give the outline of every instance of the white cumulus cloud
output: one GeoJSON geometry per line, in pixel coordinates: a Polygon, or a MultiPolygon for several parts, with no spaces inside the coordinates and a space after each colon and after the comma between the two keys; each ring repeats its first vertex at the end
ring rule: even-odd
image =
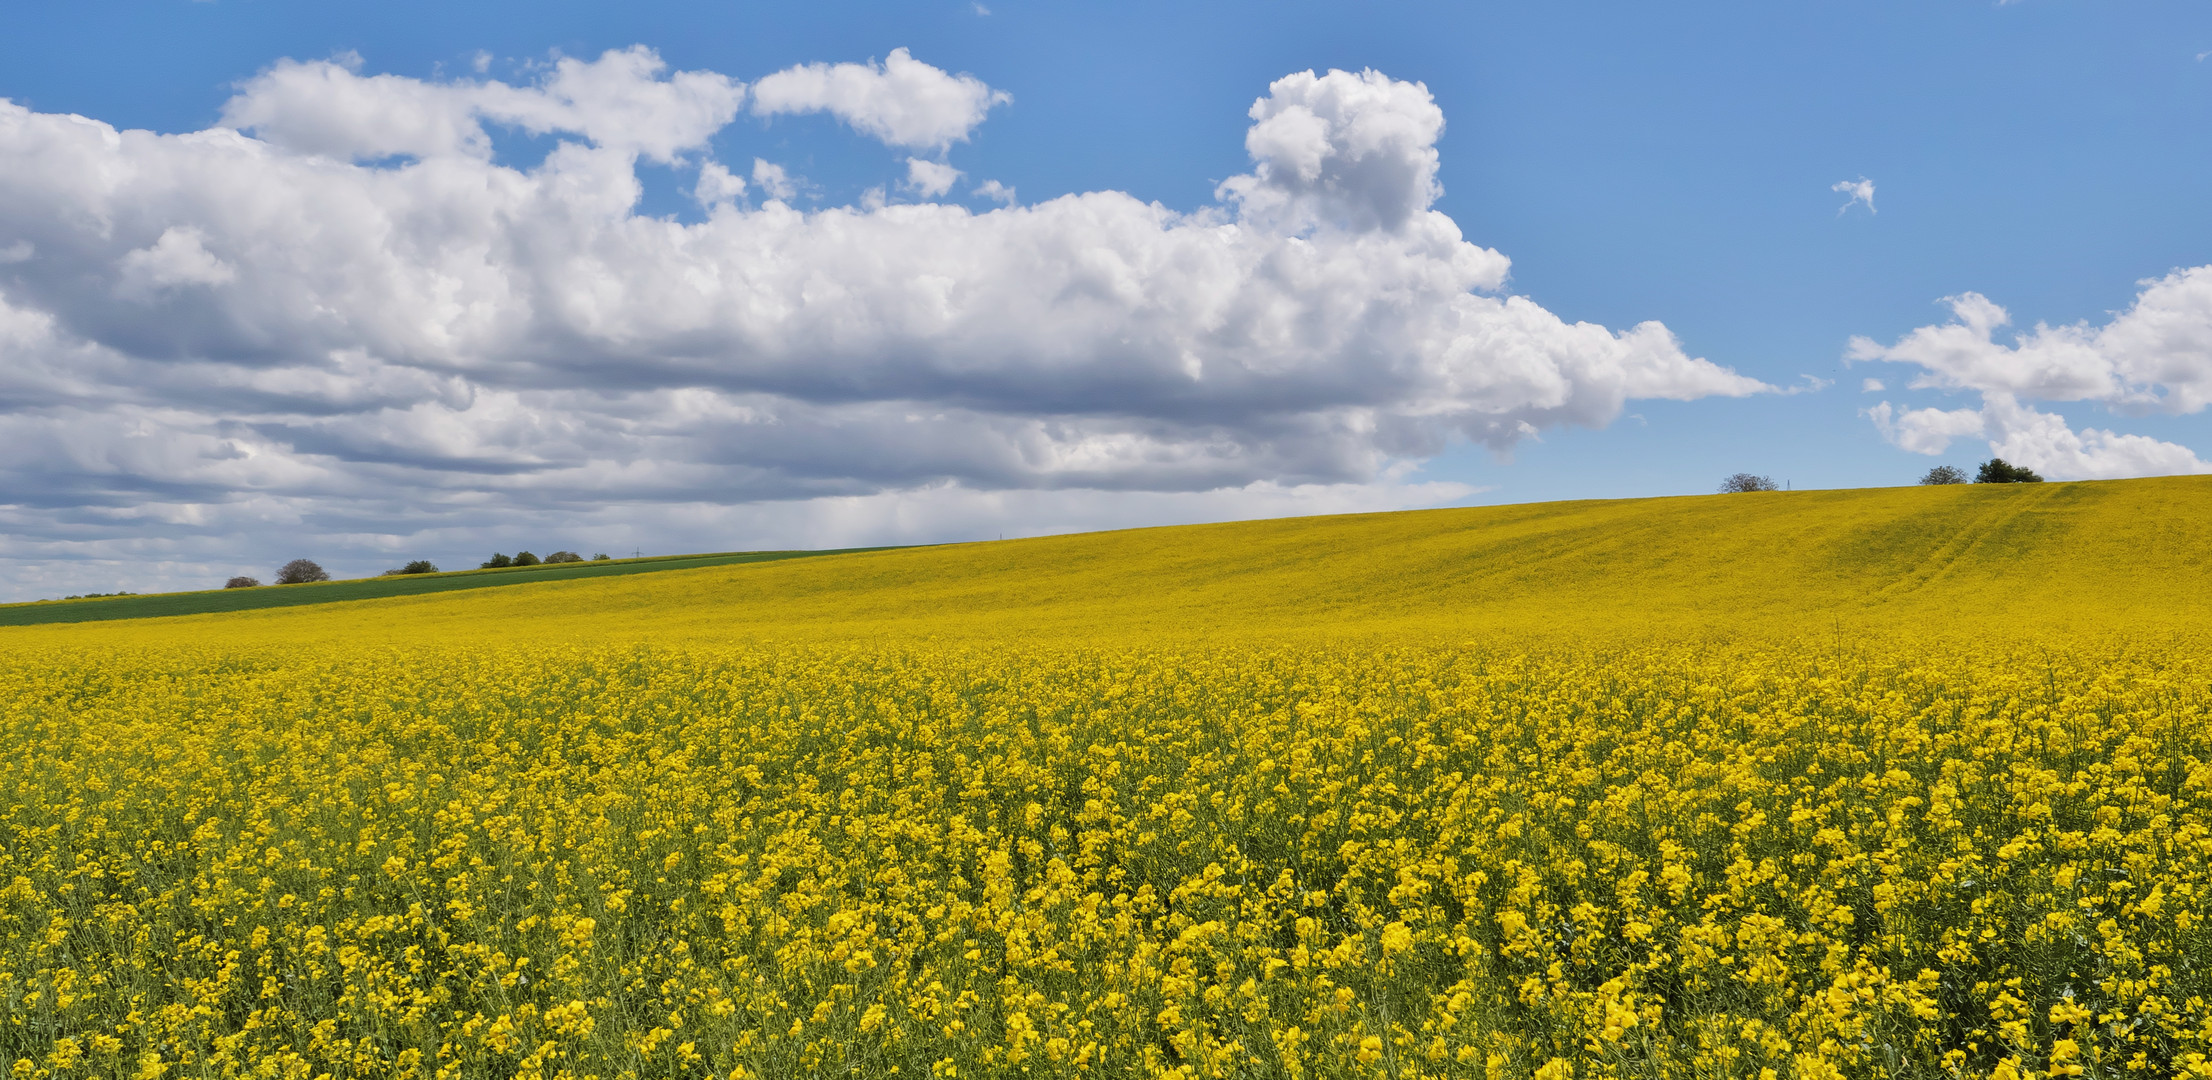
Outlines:
{"type": "MultiPolygon", "coordinates": [[[[732,507],[783,506],[778,522],[837,522],[821,503],[897,509],[805,542],[881,540],[921,502],[1022,511],[1081,503],[1091,525],[1237,505],[1272,513],[1456,497],[1404,472],[1457,437],[1504,451],[1541,430],[1611,423],[1630,399],[1742,395],[1774,389],[1687,353],[1665,326],[1572,323],[1504,289],[1509,263],[1433,208],[1441,114],[1424,89],[1371,72],[1292,75],[1251,108],[1253,172],[1222,184],[1222,203],[1185,213],[1108,190],[1018,205],[982,212],[936,203],[791,208],[794,178],[757,158],[747,182],[703,153],[744,87],[714,72],[668,72],[647,49],[556,64],[535,86],[364,75],[343,63],[280,64],[244,84],[224,116],[244,128],[162,135],[0,103],[0,251],[23,253],[0,269],[0,523],[26,582],[58,581],[48,562],[78,558],[236,572],[212,559],[224,551],[315,553],[347,573],[429,546],[589,524],[604,545],[736,547],[768,538],[732,507]],[[639,214],[639,158],[675,161],[710,212],[695,224],[639,214]],[[527,168],[499,160],[483,133],[494,122],[556,134],[557,146],[527,168]]],[[[889,137],[929,146],[967,128],[892,118],[889,137]]],[[[909,173],[915,188],[943,193],[958,173],[937,160],[909,173]]],[[[901,53],[872,72],[887,79],[919,64],[901,53]]]]}
{"type": "Polygon", "coordinates": [[[166,229],[151,247],[129,252],[119,262],[121,284],[126,291],[142,294],[152,288],[185,285],[221,285],[236,277],[234,268],[208,251],[204,245],[204,234],[193,226],[179,226],[166,229]]]}
{"type": "Polygon", "coordinates": [[[2212,467],[2185,446],[2148,437],[2092,428],[2074,431],[2062,417],[2021,405],[2009,395],[1994,392],[1984,397],[1983,413],[1992,452],[1999,457],[2060,478],[2100,479],[2212,472],[2212,467]]]}
{"type": "Polygon", "coordinates": [[[1917,328],[1891,345],[1854,337],[1847,354],[1851,360],[1903,363],[1918,367],[1910,387],[1980,393],[1982,408],[1942,414],[1973,413],[1980,421],[1971,431],[1962,418],[1933,426],[1912,419],[1938,410],[1890,413],[1886,402],[1870,413],[1883,433],[1899,446],[1925,453],[1939,453],[1950,437],[1984,434],[1997,455],[2061,478],[2095,478],[2212,471],[2189,448],[2155,439],[2097,429],[2071,430],[2062,417],[2033,408],[2031,401],[2096,403],[2122,415],[2195,414],[2212,404],[2212,266],[2182,269],[2144,283],[2132,306],[2098,326],[2085,322],[2056,326],[2041,324],[2001,342],[1997,333],[2012,322],[2008,311],[1976,292],[1949,298],[1951,322],[1917,328]]]}
{"type": "Polygon", "coordinates": [[[1356,74],[1335,70],[1319,77],[1310,71],[1279,78],[1248,112],[1254,122],[1244,142],[1256,169],[1220,184],[1220,196],[1234,202],[1247,220],[1290,232],[1337,224],[1355,230],[1398,229],[1417,219],[1442,191],[1437,181],[1438,155],[1433,145],[1444,129],[1444,117],[1423,84],[1398,81],[1371,70],[1356,74]]]}
{"type": "Polygon", "coordinates": [[[744,196],[748,186],[745,179],[730,172],[728,168],[715,161],[709,160],[701,164],[693,192],[694,199],[702,205],[709,206],[733,201],[744,196]]]}
{"type": "Polygon", "coordinates": [[[790,200],[798,190],[798,183],[783,166],[756,157],[752,170],[752,182],[771,198],[779,200],[790,200]]]}
{"type": "Polygon", "coordinates": [[[913,58],[906,48],[894,49],[882,63],[816,63],[800,65],[764,77],[754,86],[752,109],[756,115],[830,113],[857,130],[895,147],[939,150],[967,138],[993,107],[1010,102],[1012,97],[967,74],[955,75],[913,58]]]}
{"type": "Polygon", "coordinates": [[[1984,435],[1987,425],[1981,411],[1974,409],[1946,410],[1931,408],[1899,410],[1886,401],[1865,411],[1885,438],[1895,445],[1912,452],[1933,455],[1942,453],[1956,438],[1984,435]]]}
{"type": "Polygon", "coordinates": [[[222,111],[224,126],[250,132],[275,148],[359,161],[396,155],[489,157],[491,148],[484,121],[513,125],[531,133],[574,132],[598,146],[633,152],[663,163],[702,143],[736,116],[747,93],[743,83],[713,72],[665,72],[666,65],[653,50],[641,46],[607,52],[595,61],[560,58],[541,84],[518,87],[495,81],[434,83],[391,75],[361,76],[358,57],[308,62],[283,61],[243,84],[222,111]]]}
{"type": "Polygon", "coordinates": [[[936,198],[948,192],[964,173],[944,163],[918,158],[909,158],[906,186],[925,198],[936,198]]]}

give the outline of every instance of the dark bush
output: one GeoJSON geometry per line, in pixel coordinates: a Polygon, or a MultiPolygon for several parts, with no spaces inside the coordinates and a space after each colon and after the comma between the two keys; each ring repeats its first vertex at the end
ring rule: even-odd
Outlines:
{"type": "Polygon", "coordinates": [[[521,551],[514,558],[512,566],[523,567],[539,565],[541,561],[537,556],[528,551],[521,551]]]}
{"type": "Polygon", "coordinates": [[[229,578],[224,585],[225,589],[261,587],[262,583],[256,578],[242,575],[229,578]]]}
{"type": "Polygon", "coordinates": [[[316,563],[309,559],[301,558],[292,560],[279,569],[275,578],[275,583],[281,585],[330,581],[330,575],[316,563]]]}
{"type": "Polygon", "coordinates": [[[592,556],[592,561],[609,561],[612,557],[605,553],[597,553],[592,556]]]}
{"type": "Polygon", "coordinates": [[[503,553],[495,553],[490,559],[480,564],[480,568],[488,569],[509,567],[515,564],[513,559],[503,553]]]}
{"type": "Polygon", "coordinates": [[[1940,465],[1929,470],[1918,482],[1922,485],[1943,485],[1964,484],[1969,480],[1963,470],[1950,465],[1940,465]]]}
{"type": "Polygon", "coordinates": [[[582,556],[574,552],[562,550],[554,552],[545,557],[543,561],[547,564],[575,563],[584,561],[582,556]]]}
{"type": "Polygon", "coordinates": [[[436,573],[440,570],[431,562],[427,560],[413,560],[402,567],[385,571],[379,576],[397,576],[432,573],[436,573]]]}
{"type": "Polygon", "coordinates": [[[1993,458],[1981,465],[1975,479],[1975,483],[2032,483],[2043,482],[2044,478],[2027,468],[2010,464],[1999,458],[1993,458]]]}
{"type": "Polygon", "coordinates": [[[1725,478],[1718,489],[1722,493],[1762,492],[1780,490],[1780,485],[1768,477],[1740,472],[1725,478]]]}

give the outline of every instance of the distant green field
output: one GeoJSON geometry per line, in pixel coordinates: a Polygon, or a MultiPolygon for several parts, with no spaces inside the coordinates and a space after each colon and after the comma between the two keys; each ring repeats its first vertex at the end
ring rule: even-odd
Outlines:
{"type": "Polygon", "coordinates": [[[558,580],[615,576],[736,564],[780,561],[821,555],[887,550],[883,548],[742,552],[657,557],[383,577],[321,583],[0,605],[0,627],[204,614],[299,606],[527,584],[558,580]]]}

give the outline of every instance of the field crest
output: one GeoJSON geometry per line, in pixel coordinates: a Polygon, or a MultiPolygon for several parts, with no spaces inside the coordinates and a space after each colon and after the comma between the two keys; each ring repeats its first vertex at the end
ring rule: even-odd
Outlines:
{"type": "Polygon", "coordinates": [[[2185,477],[2089,483],[1852,490],[1539,504],[1197,525],[847,554],[462,593],[27,632],[70,640],[158,640],[172,632],[244,641],[509,633],[521,628],[601,640],[800,639],[1201,638],[1396,635],[1592,640],[1959,631],[2031,636],[2189,631],[2212,611],[2212,478],[2185,477]]]}

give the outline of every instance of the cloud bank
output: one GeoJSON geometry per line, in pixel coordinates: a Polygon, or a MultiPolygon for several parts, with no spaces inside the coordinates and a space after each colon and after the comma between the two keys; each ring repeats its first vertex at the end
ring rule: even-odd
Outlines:
{"type": "Polygon", "coordinates": [[[2007,343],[1996,340],[1999,329],[2011,323],[2008,311],[1977,293],[1948,298],[1953,317],[1949,323],[1918,328],[1888,347],[1865,338],[1853,338],[1848,355],[1852,360],[1904,363],[1920,368],[1910,387],[1978,393],[1983,404],[1975,409],[1903,409],[1884,401],[1867,412],[1883,436],[1903,449],[1935,456],[1959,438],[1986,438],[1993,454],[2060,479],[2088,479],[2212,472],[2212,466],[2180,444],[2102,429],[2073,430],[2062,417],[2036,409],[2032,402],[2091,402],[2123,415],[2191,415],[2212,406],[2212,266],[2176,270],[2162,278],[2145,281],[2134,303],[2104,324],[2038,325],[2007,343]]]}
{"type": "Polygon", "coordinates": [[[1368,71],[1281,78],[1250,109],[1252,171],[1220,184],[1220,203],[1185,214],[1111,190],[1022,205],[996,180],[975,190],[1007,204],[984,212],[938,201],[963,174],[941,159],[1007,95],[896,52],[881,64],[804,65],[747,83],[713,72],[671,72],[650,49],[557,61],[533,84],[363,75],[358,61],[281,62],[242,84],[214,129],[166,135],[0,103],[0,467],[10,497],[0,513],[32,596],[56,559],[169,560],[181,581],[239,549],[403,554],[529,528],[607,529],[623,547],[646,530],[679,547],[945,538],[923,503],[1107,525],[1143,520],[1436,503],[1466,489],[1413,483],[1405,470],[1460,437],[1503,451],[1549,427],[1607,425],[1630,399],[1743,395],[1771,388],[1686,353],[1658,322],[1618,330],[1567,321],[1504,289],[1509,263],[1434,209],[1442,115],[1423,87],[1368,71]],[[890,181],[919,201],[796,209],[797,180],[763,159],[744,178],[713,159],[710,141],[748,107],[757,118],[820,110],[899,151],[922,150],[890,181]],[[704,219],[689,223],[639,213],[641,161],[687,169],[704,219]],[[528,168],[499,160],[492,134],[503,128],[554,137],[556,147],[528,168]]]}

